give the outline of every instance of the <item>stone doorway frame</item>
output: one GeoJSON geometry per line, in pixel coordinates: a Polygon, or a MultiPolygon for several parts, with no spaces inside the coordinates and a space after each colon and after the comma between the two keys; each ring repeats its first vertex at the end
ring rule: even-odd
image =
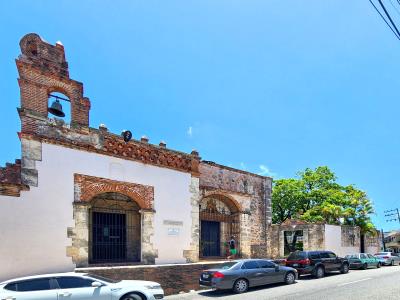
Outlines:
{"type": "Polygon", "coordinates": [[[71,257],[74,264],[78,267],[85,267],[89,266],[89,239],[90,227],[89,229],[91,200],[97,195],[108,193],[118,193],[127,196],[137,203],[140,208],[139,212],[141,215],[141,263],[148,264],[154,264],[158,251],[154,247],[153,243],[154,229],[154,187],[134,183],[118,181],[97,177],[79,174],[74,174],[74,196],[73,209],[74,227],[68,228],[67,233],[68,237],[72,239],[72,245],[67,247],[67,256],[71,257]]]}
{"type": "MultiPolygon", "coordinates": [[[[229,210],[230,214],[228,215],[221,213],[215,208],[207,209],[202,211],[200,207],[199,208],[199,255],[200,259],[207,259],[208,257],[203,255],[202,251],[201,226],[201,221],[214,221],[220,223],[221,229],[220,243],[223,244],[222,239],[228,235],[234,234],[237,245],[237,256],[240,257],[242,253],[242,239],[241,235],[242,223],[242,215],[243,213],[240,205],[232,196],[222,193],[213,191],[211,192],[206,192],[201,198],[199,202],[199,207],[202,202],[207,199],[215,199],[221,202],[227,206],[229,210]]],[[[221,257],[225,257],[222,253],[225,251],[222,245],[221,248],[221,257]]]]}

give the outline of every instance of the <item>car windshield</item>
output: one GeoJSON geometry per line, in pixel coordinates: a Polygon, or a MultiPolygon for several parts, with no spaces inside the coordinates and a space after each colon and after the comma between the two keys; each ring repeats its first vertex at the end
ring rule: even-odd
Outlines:
{"type": "Polygon", "coordinates": [[[108,283],[116,283],[120,281],[121,280],[115,280],[101,276],[94,274],[86,274],[83,276],[89,277],[93,279],[102,281],[108,283]]]}
{"type": "Polygon", "coordinates": [[[306,252],[301,251],[297,251],[292,253],[288,256],[287,260],[301,260],[306,258],[307,256],[306,252]]]}
{"type": "Polygon", "coordinates": [[[231,268],[239,262],[228,262],[218,265],[217,269],[229,269],[231,268]]]}

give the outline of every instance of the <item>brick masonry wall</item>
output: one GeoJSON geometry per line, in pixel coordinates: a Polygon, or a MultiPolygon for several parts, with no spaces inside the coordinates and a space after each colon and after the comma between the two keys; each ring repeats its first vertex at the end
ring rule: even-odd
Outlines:
{"type": "Polygon", "coordinates": [[[141,280],[154,281],[160,283],[163,288],[166,295],[177,294],[180,292],[188,292],[191,290],[199,290],[200,288],[198,281],[202,271],[215,267],[219,263],[197,263],[195,264],[176,265],[140,266],[114,267],[83,268],[75,270],[78,272],[86,272],[95,274],[118,280],[141,280]]]}
{"type": "Polygon", "coordinates": [[[17,159],[14,163],[7,163],[5,167],[0,167],[0,195],[11,196],[20,196],[20,192],[23,190],[29,190],[29,187],[23,184],[22,185],[21,172],[21,160],[17,159]]]}
{"type": "Polygon", "coordinates": [[[210,196],[215,194],[224,196],[232,200],[236,205],[241,213],[240,222],[240,242],[241,252],[243,257],[267,257],[267,239],[268,227],[270,226],[272,218],[271,201],[271,193],[272,179],[270,178],[220,165],[212,162],[206,162],[202,161],[199,166],[200,176],[200,190],[201,198],[210,196]]]}

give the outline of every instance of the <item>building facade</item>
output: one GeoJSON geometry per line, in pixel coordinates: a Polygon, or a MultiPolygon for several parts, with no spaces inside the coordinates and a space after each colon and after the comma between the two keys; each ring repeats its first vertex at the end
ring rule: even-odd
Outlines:
{"type": "Polygon", "coordinates": [[[385,245],[386,250],[392,252],[396,253],[400,253],[400,231],[396,230],[398,231],[392,231],[386,234],[385,235],[384,239],[385,245]]]}
{"type": "Polygon", "coordinates": [[[197,151],[186,153],[169,149],[164,142],[154,145],[145,137],[125,142],[122,136],[111,133],[104,125],[97,128],[90,127],[89,120],[91,102],[84,94],[83,84],[70,78],[63,45],[59,43],[52,45],[43,40],[36,34],[28,34],[20,40],[21,54],[16,60],[19,75],[20,103],[18,110],[21,122],[21,130],[18,134],[21,142],[21,158],[0,169],[0,238],[3,242],[0,246],[0,280],[22,275],[72,270],[76,267],[138,263],[155,264],[196,262],[204,258],[224,257],[226,253],[226,242],[233,235],[237,241],[239,254],[244,257],[265,255],[268,244],[268,233],[271,223],[271,195],[272,179],[202,160],[197,151]],[[49,106],[58,109],[57,104],[50,105],[54,95],[63,97],[55,100],[69,100],[71,120],[50,117],[49,106]]]}

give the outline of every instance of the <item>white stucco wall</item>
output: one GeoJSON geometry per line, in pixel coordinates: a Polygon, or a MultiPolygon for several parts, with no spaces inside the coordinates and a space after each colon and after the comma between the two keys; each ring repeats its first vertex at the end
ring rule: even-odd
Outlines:
{"type": "Polygon", "coordinates": [[[325,249],[328,250],[335,252],[337,255],[343,257],[349,254],[356,253],[360,252],[359,251],[358,247],[342,247],[341,244],[341,226],[331,225],[325,225],[325,249]]]}
{"type": "Polygon", "coordinates": [[[158,257],[155,263],[174,263],[185,262],[182,250],[190,248],[191,209],[189,187],[191,179],[190,174],[173,170],[110,157],[48,144],[42,144],[42,161],[35,162],[39,175],[39,184],[37,188],[31,187],[30,191],[22,192],[21,197],[12,197],[0,196],[0,281],[6,279],[18,276],[49,272],[56,272],[74,270],[71,258],[66,256],[66,247],[71,244],[71,240],[67,238],[67,227],[74,227],[72,203],[74,199],[74,173],[88,175],[153,186],[155,195],[155,225],[154,246],[158,251],[158,257]],[[164,225],[164,220],[179,221],[184,225],[173,226],[164,225]],[[168,228],[178,228],[178,231],[170,230],[175,235],[168,235],[168,228]]]}

